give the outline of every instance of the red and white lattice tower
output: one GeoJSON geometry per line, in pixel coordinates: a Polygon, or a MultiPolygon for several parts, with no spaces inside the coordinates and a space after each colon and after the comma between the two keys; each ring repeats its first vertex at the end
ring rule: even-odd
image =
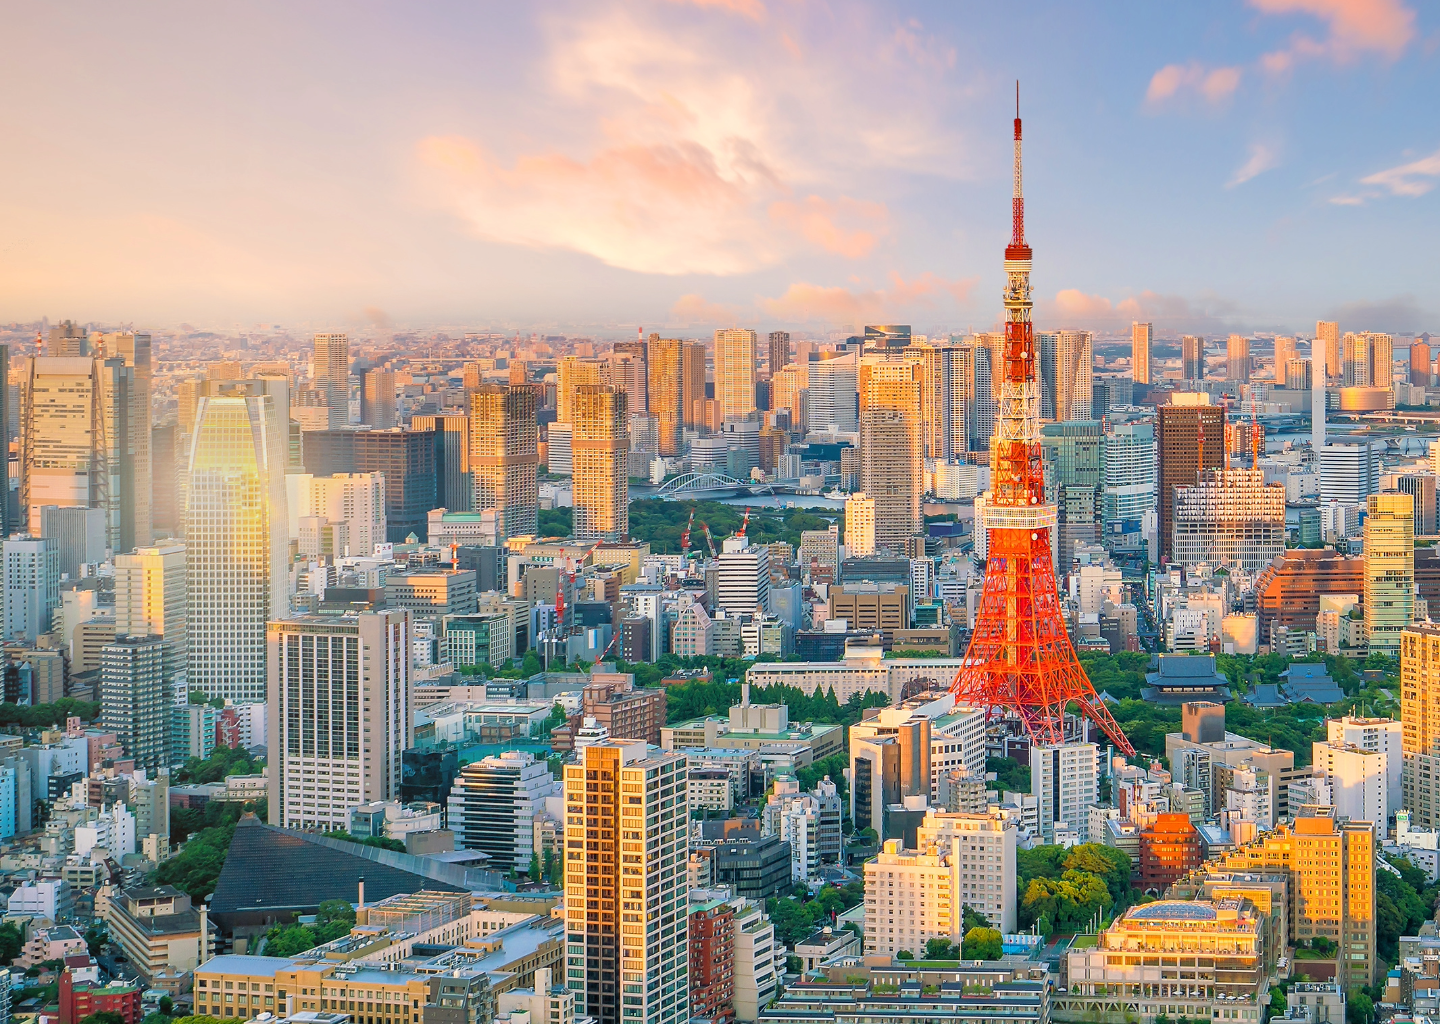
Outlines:
{"type": "Polygon", "coordinates": [[[971,642],[951,688],[960,702],[1013,712],[1022,719],[1033,743],[1049,745],[1064,743],[1064,712],[1072,702],[1097,723],[1121,751],[1133,755],[1133,747],[1098,697],[1077,658],[1063,622],[1052,558],[1052,536],[1057,524],[1057,508],[1045,500],[1039,417],[1040,402],[1031,310],[1031,248],[1025,243],[1021,165],[1021,126],[1017,89],[1014,137],[1013,233],[1004,260],[1007,282],[1004,298],[1006,313],[999,408],[992,443],[992,493],[985,517],[989,532],[987,569],[971,642]]]}

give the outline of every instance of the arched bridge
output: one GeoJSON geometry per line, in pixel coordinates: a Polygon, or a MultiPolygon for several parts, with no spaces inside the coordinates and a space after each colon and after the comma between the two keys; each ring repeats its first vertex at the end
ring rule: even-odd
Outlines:
{"type": "Polygon", "coordinates": [[[750,485],[745,481],[738,480],[726,474],[705,472],[699,473],[692,472],[674,478],[664,483],[659,489],[657,495],[665,497],[688,493],[738,489],[748,489],[750,485]]]}

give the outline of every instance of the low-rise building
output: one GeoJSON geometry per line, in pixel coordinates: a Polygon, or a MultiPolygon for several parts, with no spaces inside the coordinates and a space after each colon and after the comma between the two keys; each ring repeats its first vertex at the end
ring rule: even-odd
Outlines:
{"type": "Polygon", "coordinates": [[[142,993],[139,987],[121,982],[114,982],[102,985],[95,981],[78,981],[70,969],[61,973],[57,1000],[60,1024],[76,1024],[95,1013],[113,1013],[118,1015],[124,1024],[138,1024],[142,1016],[142,993]]]}
{"type": "Polygon", "coordinates": [[[199,961],[201,941],[201,914],[192,907],[190,896],[169,885],[122,890],[111,899],[106,919],[111,940],[119,945],[147,985],[168,968],[182,973],[194,970],[199,961]]]}

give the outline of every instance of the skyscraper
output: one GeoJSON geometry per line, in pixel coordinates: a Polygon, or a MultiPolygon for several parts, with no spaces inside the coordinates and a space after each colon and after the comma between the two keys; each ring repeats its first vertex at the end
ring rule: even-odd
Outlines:
{"type": "Polygon", "coordinates": [[[557,363],[556,421],[567,424],[573,422],[573,399],[578,387],[586,385],[599,385],[603,383],[601,364],[599,360],[574,356],[565,356],[557,363]]]}
{"type": "Polygon", "coordinates": [[[602,361],[601,382],[626,394],[628,408],[635,414],[645,414],[648,409],[648,388],[646,355],[631,350],[638,342],[617,342],[615,350],[602,361]],[[630,347],[624,350],[621,346],[630,347]]]}
{"type": "Polygon", "coordinates": [[[186,518],[186,603],[187,687],[240,703],[265,701],[265,622],[287,613],[288,534],[284,475],[288,434],[281,411],[255,382],[212,384],[217,393],[201,396],[190,450],[186,518]]]}
{"type": "Polygon", "coordinates": [[[1365,333],[1355,333],[1347,332],[1342,339],[1342,384],[1346,387],[1359,387],[1382,386],[1375,382],[1372,374],[1374,362],[1371,346],[1372,335],[1365,333]]]}
{"type": "Polygon", "coordinates": [[[718,404],[722,421],[747,419],[756,413],[755,383],[758,355],[756,331],[748,329],[732,328],[715,331],[714,355],[715,377],[715,398],[718,404]]]}
{"type": "Polygon", "coordinates": [[[1399,653],[1401,633],[1413,622],[1415,586],[1414,529],[1414,506],[1412,495],[1394,491],[1368,495],[1368,515],[1363,524],[1365,566],[1364,615],[1370,651],[1395,655],[1399,653]]]}
{"type": "Polygon", "coordinates": [[[453,783],[448,796],[446,826],[455,833],[457,847],[466,850],[479,850],[488,856],[490,869],[503,872],[528,870],[532,853],[539,853],[534,844],[534,823],[544,810],[545,798],[554,794],[556,782],[545,761],[524,750],[506,750],[466,765],[453,783]]]}
{"type": "Polygon", "coordinates": [[[328,422],[331,428],[343,427],[349,420],[349,359],[348,336],[342,333],[317,333],[314,337],[313,378],[315,388],[324,398],[329,413],[328,422]]]}
{"type": "Polygon", "coordinates": [[[365,372],[361,399],[361,422],[377,429],[387,429],[397,425],[395,373],[391,370],[375,368],[365,372]]]}
{"type": "Polygon", "coordinates": [[[846,498],[844,510],[845,528],[845,547],[851,557],[863,557],[875,554],[875,502],[862,491],[853,493],[846,498]]]}
{"type": "Polygon", "coordinates": [[[648,369],[648,396],[651,415],[657,420],[659,455],[673,457],[681,452],[684,420],[682,366],[683,341],[676,339],[664,339],[652,333],[649,344],[648,369]]]}
{"type": "Polygon", "coordinates": [[[772,376],[790,362],[790,333],[783,331],[771,331],[768,336],[768,360],[769,372],[772,376]]]}
{"type": "Polygon", "coordinates": [[[269,621],[265,635],[268,654],[260,663],[268,666],[267,734],[268,820],[279,827],[327,830],[348,829],[350,809],[362,803],[400,798],[402,751],[414,745],[410,696],[410,614],[402,608],[339,616],[303,616],[269,621]]]}
{"type": "Polygon", "coordinates": [[[922,530],[921,504],[924,490],[921,427],[921,392],[923,368],[908,360],[869,355],[862,359],[859,370],[860,426],[860,487],[875,504],[875,541],[877,548],[898,552],[906,551],[906,542],[922,530]]]}
{"type": "Polygon", "coordinates": [[[1129,423],[1115,425],[1105,436],[1103,444],[1104,477],[1101,504],[1102,537],[1107,543],[1118,537],[1137,534],[1154,539],[1157,523],[1157,476],[1155,426],[1151,423],[1129,423]]]}
{"type": "Polygon", "coordinates": [[[1317,321],[1315,339],[1312,348],[1312,355],[1315,359],[1317,368],[1322,365],[1319,357],[1323,352],[1323,364],[1326,376],[1332,380],[1339,379],[1342,371],[1341,344],[1338,322],[1317,321]]]}
{"type": "Polygon", "coordinates": [[[1423,387],[1431,386],[1431,358],[1430,347],[1426,342],[1416,339],[1411,342],[1409,360],[1409,382],[1412,386],[1423,387]]]}
{"type": "MultiPolygon", "coordinates": [[[[1042,421],[1052,421],[1056,420],[1058,382],[1057,355],[1058,338],[1054,332],[1037,332],[1035,336],[1039,409],[1039,416],[1042,421]]],[[[992,364],[1002,366],[1003,355],[996,355],[992,345],[992,364]]]]}
{"type": "Polygon", "coordinates": [[[118,636],[158,637],[162,647],[162,675],[168,692],[172,692],[185,671],[188,647],[186,636],[186,549],[182,544],[136,548],[136,552],[115,556],[115,628],[118,636]]]}
{"type": "MultiPolygon", "coordinates": [[[[130,430],[132,370],[120,359],[102,360],[97,356],[28,357],[22,370],[20,424],[20,511],[30,533],[40,534],[40,508],[45,505],[94,507],[106,510],[109,545],[115,550],[125,550],[124,541],[134,542],[138,498],[134,491],[135,468],[130,430]]],[[[148,476],[148,436],[144,446],[148,476]]]]}
{"type": "Polygon", "coordinates": [[[1170,404],[1157,407],[1157,474],[1159,486],[1159,538],[1162,557],[1172,557],[1175,487],[1194,485],[1201,470],[1224,468],[1224,409],[1211,405],[1207,393],[1177,393],[1170,404]]]}
{"type": "Polygon", "coordinates": [[[854,432],[858,425],[857,404],[858,375],[855,355],[849,354],[806,364],[808,371],[806,418],[809,428],[823,431],[832,428],[838,432],[854,432]]]}
{"type": "Polygon", "coordinates": [[[1185,334],[1181,339],[1182,345],[1182,379],[1196,381],[1203,380],[1205,375],[1204,337],[1185,334]]]}
{"type": "Polygon", "coordinates": [[[647,748],[647,744],[622,737],[585,747],[576,764],[565,766],[565,866],[568,987],[575,994],[577,1007],[600,1024],[620,1024],[627,1020],[656,1024],[682,1024],[689,1019],[687,838],[688,777],[686,755],[647,748]]]}
{"type": "Polygon", "coordinates": [[[151,353],[151,335],[142,333],[112,332],[101,336],[99,340],[106,359],[119,359],[130,372],[126,376],[128,407],[125,418],[126,434],[121,452],[121,487],[127,508],[122,511],[120,549],[127,551],[137,545],[148,545],[154,539],[152,524],[153,478],[151,447],[151,416],[153,367],[151,353]]]}
{"type": "Polygon", "coordinates": [[[1227,379],[1234,381],[1249,381],[1251,366],[1249,347],[1249,339],[1242,335],[1230,334],[1227,341],[1227,379]]]}
{"type": "Polygon", "coordinates": [[[969,451],[978,453],[987,451],[991,444],[998,407],[993,386],[996,365],[993,348],[985,344],[976,344],[971,350],[973,361],[973,373],[968,390],[970,409],[967,432],[969,451]]]}
{"type": "Polygon", "coordinates": [[[495,508],[502,517],[505,537],[534,535],[538,528],[538,429],[536,417],[537,393],[532,386],[508,387],[486,384],[472,393],[470,416],[471,433],[470,470],[474,486],[473,511],[495,508]]]}
{"type": "Polygon", "coordinates": [[[1400,651],[1400,682],[1403,761],[1402,780],[1402,806],[1410,811],[1412,827],[1435,828],[1440,825],[1440,626],[1428,623],[1408,625],[1402,632],[1400,651]]]}
{"type": "Polygon", "coordinates": [[[1153,323],[1132,322],[1132,380],[1138,384],[1150,384],[1152,380],[1152,347],[1154,335],[1153,323]]]}
{"type": "Polygon", "coordinates": [[[116,734],[117,739],[137,765],[152,774],[170,766],[170,709],[172,700],[164,669],[164,642],[157,636],[122,635],[101,649],[101,678],[100,683],[101,727],[116,734]]]}
{"type": "Polygon", "coordinates": [[[1295,337],[1277,336],[1274,343],[1275,349],[1275,380],[1278,385],[1284,385],[1286,381],[1286,367],[1289,362],[1297,357],[1296,346],[1296,341],[1295,337]]]}
{"type": "MultiPolygon", "coordinates": [[[[1086,331],[1067,331],[1056,333],[1056,365],[1055,419],[1059,421],[1090,420],[1092,411],[1093,364],[1093,333],[1086,331]]],[[[1145,347],[1148,354],[1148,340],[1145,347]]]]}
{"type": "Polygon", "coordinates": [[[411,430],[435,432],[436,451],[437,499],[441,507],[453,512],[471,510],[474,488],[470,467],[470,420],[467,414],[411,416],[411,430]]]}
{"type": "Polygon", "coordinates": [[[683,412],[682,421],[684,428],[701,430],[705,422],[704,407],[706,396],[706,348],[702,341],[683,341],[681,351],[681,405],[683,412]]]}
{"type": "Polygon", "coordinates": [[[611,386],[581,386],[574,397],[574,430],[572,438],[574,509],[573,535],[577,541],[619,541],[628,535],[628,466],[629,436],[626,392],[611,386]]]}

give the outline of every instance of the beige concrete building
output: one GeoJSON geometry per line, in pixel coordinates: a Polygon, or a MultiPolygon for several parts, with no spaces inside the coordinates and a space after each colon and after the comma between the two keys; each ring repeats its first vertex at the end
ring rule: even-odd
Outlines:
{"type": "MultiPolygon", "coordinates": [[[[533,536],[538,530],[538,465],[537,388],[528,385],[514,386],[485,385],[471,393],[469,463],[473,490],[471,509],[478,512],[493,507],[502,518],[501,526],[505,537],[533,536]]],[[[556,395],[565,395],[565,415],[569,417],[576,384],[566,386],[563,382],[556,395]]],[[[595,380],[589,383],[599,384],[597,363],[595,380]]]]}
{"type": "Polygon", "coordinates": [[[192,972],[200,961],[201,914],[192,907],[190,896],[171,886],[124,889],[114,895],[108,905],[105,918],[112,941],[116,942],[148,984],[160,975],[192,972]]]}
{"type": "Polygon", "coordinates": [[[861,360],[859,370],[860,488],[874,504],[875,548],[903,553],[910,538],[922,531],[921,504],[924,490],[921,403],[924,373],[921,363],[869,355],[861,360]]]}
{"type": "Polygon", "coordinates": [[[602,384],[602,363],[597,359],[566,355],[557,362],[556,421],[562,423],[573,423],[574,397],[580,386],[597,386],[602,384]]]}
{"type": "Polygon", "coordinates": [[[574,431],[572,437],[574,510],[573,537],[578,541],[620,541],[628,535],[628,454],[630,445],[626,393],[611,386],[581,386],[574,397],[574,431]]]}
{"type": "Polygon", "coordinates": [[[1341,377],[1342,367],[1339,326],[1337,322],[1316,321],[1315,341],[1312,344],[1312,359],[1316,373],[1320,372],[1319,368],[1323,365],[1326,376],[1333,381],[1341,377]]]}
{"type": "Polygon", "coordinates": [[[115,636],[160,636],[164,644],[163,664],[165,680],[169,684],[184,670],[186,661],[186,549],[182,543],[137,548],[133,553],[116,555],[115,560],[115,636]]]}
{"type": "Polygon", "coordinates": [[[1055,417],[1057,421],[1091,420],[1093,407],[1093,333],[1086,331],[1063,330],[1056,332],[1056,378],[1055,417]]]}
{"type": "Polygon", "coordinates": [[[851,557],[862,557],[873,555],[876,550],[876,524],[875,520],[876,506],[875,500],[862,491],[847,496],[845,503],[845,548],[851,557]]]}
{"type": "Polygon", "coordinates": [[[1402,771],[1402,806],[1410,811],[1412,826],[1432,829],[1440,827],[1440,733],[1440,626],[1428,624],[1413,624],[1401,633],[1400,662],[1401,715],[1403,760],[1402,771]]]}
{"type": "Polygon", "coordinates": [[[748,329],[733,328],[716,330],[714,340],[714,370],[715,396],[721,421],[742,420],[755,416],[756,411],[755,384],[758,360],[756,331],[748,329]]]}
{"type": "Polygon", "coordinates": [[[1370,650],[1393,655],[1399,652],[1401,632],[1410,626],[1414,617],[1415,575],[1414,540],[1414,498],[1411,494],[1396,491],[1367,495],[1368,515],[1363,526],[1364,559],[1364,610],[1366,630],[1370,650]]]}
{"type": "Polygon", "coordinates": [[[1153,323],[1132,322],[1132,380],[1138,384],[1150,384],[1152,380],[1152,350],[1154,334],[1153,323]]]}

